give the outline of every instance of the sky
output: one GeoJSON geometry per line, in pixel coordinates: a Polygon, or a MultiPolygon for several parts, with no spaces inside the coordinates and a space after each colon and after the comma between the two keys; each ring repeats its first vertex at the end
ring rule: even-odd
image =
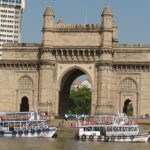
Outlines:
{"type": "Polygon", "coordinates": [[[108,4],[111,6],[113,14],[118,26],[118,35],[120,44],[150,44],[150,0],[26,0],[26,7],[23,14],[22,27],[22,42],[27,43],[41,43],[42,39],[42,32],[41,32],[43,24],[43,15],[44,11],[48,5],[52,6],[55,13],[55,18],[56,22],[60,17],[63,17],[66,24],[80,24],[89,23],[96,24],[100,23],[101,19],[101,15],[102,11],[106,4],[108,4]]]}

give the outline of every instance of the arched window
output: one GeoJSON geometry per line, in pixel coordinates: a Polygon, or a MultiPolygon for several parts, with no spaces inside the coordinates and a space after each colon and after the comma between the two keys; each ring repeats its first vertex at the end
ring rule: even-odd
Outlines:
{"type": "Polygon", "coordinates": [[[131,92],[129,93],[133,92],[136,92],[137,90],[136,84],[135,83],[132,79],[128,78],[124,80],[121,85],[121,92],[129,92],[127,93],[131,92]]]}
{"type": "Polygon", "coordinates": [[[29,101],[27,97],[25,96],[23,97],[22,98],[20,106],[20,111],[23,112],[28,112],[29,110],[29,102],[27,101],[29,101]]]}
{"type": "Polygon", "coordinates": [[[30,77],[26,76],[23,76],[25,77],[20,78],[18,88],[24,90],[28,90],[33,88],[33,83],[30,77]]]}

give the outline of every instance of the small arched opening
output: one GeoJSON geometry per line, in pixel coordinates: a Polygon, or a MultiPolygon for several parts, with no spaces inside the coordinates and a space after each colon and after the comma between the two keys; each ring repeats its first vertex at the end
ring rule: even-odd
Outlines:
{"type": "Polygon", "coordinates": [[[25,95],[21,100],[20,108],[20,112],[28,112],[29,110],[29,106],[28,99],[25,95]]]}
{"type": "Polygon", "coordinates": [[[128,100],[125,100],[123,109],[123,113],[124,113],[129,116],[133,116],[133,108],[132,101],[130,99],[126,99],[128,100]]]}

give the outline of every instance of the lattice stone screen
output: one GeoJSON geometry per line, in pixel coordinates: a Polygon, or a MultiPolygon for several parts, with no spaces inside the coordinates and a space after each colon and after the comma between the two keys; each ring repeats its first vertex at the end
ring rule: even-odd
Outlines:
{"type": "Polygon", "coordinates": [[[22,77],[19,81],[19,87],[18,88],[23,90],[32,89],[33,87],[33,83],[31,79],[27,76],[22,77]]]}
{"type": "Polygon", "coordinates": [[[133,92],[136,92],[137,90],[136,84],[135,83],[132,79],[128,78],[124,80],[121,85],[121,92],[131,92],[129,93],[133,92]]]}

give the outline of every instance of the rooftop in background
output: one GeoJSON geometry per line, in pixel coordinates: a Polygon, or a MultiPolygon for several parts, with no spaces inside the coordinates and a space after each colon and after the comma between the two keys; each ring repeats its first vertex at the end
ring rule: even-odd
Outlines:
{"type": "Polygon", "coordinates": [[[75,79],[73,83],[72,84],[72,88],[80,88],[84,87],[91,88],[91,84],[89,80],[89,77],[87,75],[83,75],[75,79]]]}

